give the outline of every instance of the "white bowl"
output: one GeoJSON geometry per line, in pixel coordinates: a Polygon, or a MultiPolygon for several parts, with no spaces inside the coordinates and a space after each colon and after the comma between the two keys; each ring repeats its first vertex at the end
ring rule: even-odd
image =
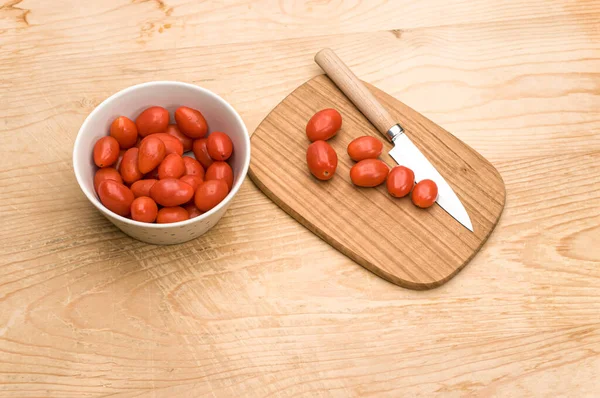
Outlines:
{"type": "Polygon", "coordinates": [[[214,226],[224,214],[233,198],[238,191],[247,173],[250,159],[250,144],[248,132],[241,118],[231,105],[209,90],[190,84],[172,81],[159,81],[141,84],[124,89],[105,100],[86,118],[78,133],[73,150],[73,165],[76,178],[82,190],[89,200],[104,216],[125,233],[137,239],[148,243],[164,245],[182,243],[198,237],[214,226]],[[110,125],[116,117],[123,115],[133,120],[146,108],[154,105],[163,107],[169,110],[173,124],[173,112],[180,106],[185,106],[200,110],[207,121],[209,131],[222,131],[229,135],[233,143],[234,151],[229,161],[234,173],[233,187],[228,195],[219,205],[198,217],[184,221],[168,224],[154,224],[138,222],[118,215],[104,207],[99,200],[93,185],[93,179],[96,169],[92,156],[94,143],[101,137],[108,135],[110,125]]]}

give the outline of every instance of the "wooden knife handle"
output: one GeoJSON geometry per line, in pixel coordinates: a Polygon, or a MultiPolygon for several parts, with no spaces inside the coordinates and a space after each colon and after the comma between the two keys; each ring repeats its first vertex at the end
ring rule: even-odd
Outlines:
{"type": "Polygon", "coordinates": [[[326,48],[318,52],[315,57],[315,61],[335,83],[338,87],[355,105],[377,129],[377,130],[389,140],[391,140],[391,136],[387,133],[396,123],[388,112],[377,100],[373,95],[334,52],[333,50],[326,48]]]}

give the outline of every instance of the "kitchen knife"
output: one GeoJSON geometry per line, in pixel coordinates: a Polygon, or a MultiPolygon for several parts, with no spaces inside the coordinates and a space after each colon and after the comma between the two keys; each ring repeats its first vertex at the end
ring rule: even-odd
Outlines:
{"type": "Polygon", "coordinates": [[[377,100],[374,96],[331,49],[323,49],[316,54],[315,61],[326,73],[338,87],[355,105],[377,129],[380,133],[393,143],[394,147],[389,154],[398,164],[412,169],[415,174],[415,180],[431,179],[437,184],[438,188],[437,204],[441,207],[466,228],[473,232],[473,227],[469,215],[458,197],[450,186],[436,169],[414,144],[400,124],[396,123],[388,112],[377,100]]]}

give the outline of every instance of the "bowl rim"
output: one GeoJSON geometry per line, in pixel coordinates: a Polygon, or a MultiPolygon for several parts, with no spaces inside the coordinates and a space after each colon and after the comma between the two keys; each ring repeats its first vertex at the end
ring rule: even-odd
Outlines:
{"type": "Polygon", "coordinates": [[[113,218],[130,225],[154,229],[168,229],[174,227],[180,227],[192,224],[207,219],[214,214],[218,212],[229,203],[239,190],[246,177],[249,168],[251,153],[251,147],[249,134],[246,126],[243,120],[236,110],[230,104],[217,94],[205,88],[194,84],[177,81],[162,80],[160,81],[152,81],[134,85],[121,90],[110,96],[101,102],[86,118],[78,131],[73,148],[73,167],[76,179],[80,189],[91,203],[106,216],[113,218]],[[241,175],[228,194],[217,206],[197,217],[186,220],[173,223],[162,224],[141,222],[126,218],[115,213],[106,208],[91,192],[87,192],[82,185],[83,177],[80,171],[81,166],[79,161],[77,155],[81,150],[82,132],[87,129],[94,115],[103,107],[110,102],[128,94],[133,91],[148,86],[153,86],[158,88],[161,86],[179,86],[203,92],[231,111],[238,122],[242,127],[244,135],[244,140],[246,145],[245,156],[241,175]]]}

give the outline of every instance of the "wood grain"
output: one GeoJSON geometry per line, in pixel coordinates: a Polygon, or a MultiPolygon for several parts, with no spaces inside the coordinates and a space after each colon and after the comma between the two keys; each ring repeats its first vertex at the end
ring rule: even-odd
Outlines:
{"type": "Polygon", "coordinates": [[[249,175],[261,190],[290,215],[331,245],[372,272],[395,284],[414,289],[427,289],[437,287],[446,282],[465,266],[481,247],[495,227],[504,207],[505,199],[504,183],[496,169],[480,155],[445,130],[402,103],[366,83],[363,87],[374,100],[362,102],[362,113],[326,75],[319,75],[295,90],[264,119],[252,136],[252,156],[249,175]],[[384,143],[384,153],[381,158],[391,167],[397,163],[387,154],[393,145],[381,136],[391,125],[385,120],[392,120],[403,126],[413,143],[423,152],[458,195],[470,216],[475,230],[472,234],[438,205],[425,211],[414,206],[408,198],[398,200],[388,194],[385,184],[373,189],[359,189],[350,181],[349,170],[355,164],[345,153],[349,143],[360,136],[371,135],[384,143]],[[305,133],[306,123],[317,111],[335,107],[343,116],[343,128],[329,142],[338,155],[338,166],[335,177],[325,183],[313,178],[306,165],[306,149],[309,143],[305,133]],[[373,125],[363,113],[376,115],[377,125],[373,125]]]}
{"type": "Polygon", "coordinates": [[[600,220],[600,2],[594,0],[356,1],[261,1],[195,2],[184,0],[142,1],[0,0],[0,397],[401,396],[598,396],[600,360],[600,250],[597,244],[600,220]],[[71,150],[78,127],[97,104],[116,91],[143,81],[173,79],[195,83],[219,93],[240,112],[250,132],[288,93],[322,71],[313,62],[315,52],[329,46],[360,76],[444,127],[492,162],[506,181],[506,206],[500,222],[484,247],[459,276],[439,288],[418,292],[399,288],[371,274],[303,228],[247,181],[221,222],[202,240],[167,248],[144,245],[123,235],[87,203],[71,171],[71,150]]]}

